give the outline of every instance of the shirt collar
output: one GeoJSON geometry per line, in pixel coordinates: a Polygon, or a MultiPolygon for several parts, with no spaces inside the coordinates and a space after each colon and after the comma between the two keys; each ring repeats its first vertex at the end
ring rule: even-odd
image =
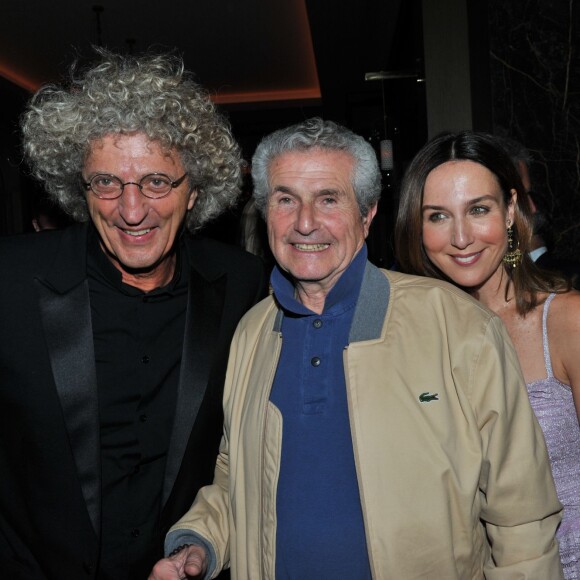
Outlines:
{"type": "Polygon", "coordinates": [[[530,259],[534,262],[536,262],[538,258],[542,255],[547,252],[547,248],[546,246],[542,246],[542,247],[537,248],[529,252],[530,259]]]}
{"type": "MultiPolygon", "coordinates": [[[[355,305],[358,297],[367,259],[367,249],[365,243],[347,268],[342,274],[326,298],[323,314],[337,315],[355,305]]],[[[312,311],[299,302],[295,296],[295,287],[292,278],[276,265],[272,272],[270,282],[277,300],[284,310],[299,315],[311,315],[312,311]]]]}

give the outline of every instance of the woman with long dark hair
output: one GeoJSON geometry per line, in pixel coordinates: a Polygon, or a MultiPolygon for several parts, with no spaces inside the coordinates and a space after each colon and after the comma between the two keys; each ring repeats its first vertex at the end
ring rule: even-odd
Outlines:
{"type": "Polygon", "coordinates": [[[404,272],[447,280],[462,288],[501,317],[516,348],[529,393],[531,403],[545,435],[559,498],[564,507],[564,518],[557,535],[566,580],[580,578],[580,293],[573,290],[565,279],[537,268],[528,255],[532,232],[532,220],[529,200],[514,163],[493,136],[466,131],[440,135],[424,146],[411,163],[403,179],[395,235],[398,268],[404,272]]]}

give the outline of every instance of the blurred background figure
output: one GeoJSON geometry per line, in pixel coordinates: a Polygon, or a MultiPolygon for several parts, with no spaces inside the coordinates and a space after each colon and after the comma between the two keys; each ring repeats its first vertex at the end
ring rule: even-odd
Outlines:
{"type": "Polygon", "coordinates": [[[564,518],[557,534],[565,577],[571,579],[580,578],[580,376],[580,293],[570,289],[568,280],[538,268],[529,256],[533,221],[530,201],[515,164],[493,136],[466,131],[461,133],[445,133],[435,138],[421,149],[410,165],[403,180],[395,236],[399,268],[405,272],[447,280],[462,288],[501,317],[516,348],[526,382],[531,403],[544,432],[559,498],[564,506],[564,518]]]}
{"type": "Polygon", "coordinates": [[[73,223],[69,216],[45,194],[40,193],[34,196],[32,207],[33,216],[31,222],[33,228],[35,232],[39,232],[47,230],[58,229],[65,227],[73,223]]]}
{"type": "Polygon", "coordinates": [[[558,257],[554,255],[553,249],[554,239],[550,209],[547,201],[544,195],[540,192],[532,190],[528,192],[533,221],[533,233],[530,248],[530,256],[537,266],[543,269],[559,273],[568,278],[575,289],[580,289],[580,261],[558,257]]]}
{"type": "Polygon", "coordinates": [[[244,171],[244,179],[242,189],[242,209],[238,226],[238,244],[247,251],[261,258],[265,266],[267,273],[270,273],[275,264],[275,261],[269,245],[266,225],[262,215],[257,207],[254,199],[252,195],[253,186],[249,170],[244,171]]]}
{"type": "Polygon", "coordinates": [[[498,141],[508,154],[518,170],[524,189],[528,194],[532,216],[532,236],[530,244],[530,257],[540,268],[559,273],[569,279],[575,289],[580,289],[580,261],[562,258],[555,256],[553,251],[554,241],[554,234],[552,225],[551,212],[547,196],[538,189],[532,186],[531,169],[533,158],[530,152],[519,141],[506,137],[497,137],[498,141]]]}

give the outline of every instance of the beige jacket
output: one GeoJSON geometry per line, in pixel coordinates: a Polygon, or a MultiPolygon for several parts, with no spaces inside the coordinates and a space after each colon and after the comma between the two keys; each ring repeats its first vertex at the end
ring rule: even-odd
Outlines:
{"type": "MultiPolygon", "coordinates": [[[[394,580],[517,579],[554,580],[562,577],[555,534],[561,515],[542,434],[530,407],[515,352],[500,319],[462,292],[442,282],[378,270],[368,264],[344,358],[351,428],[369,557],[374,578],[394,580]]],[[[241,321],[231,347],[224,397],[225,427],[213,485],[201,489],[191,510],[173,527],[169,537],[174,545],[194,536],[203,538],[213,555],[212,578],[223,567],[231,565],[233,580],[267,580],[275,578],[276,518],[275,502],[283,426],[283,416],[268,399],[282,343],[280,331],[281,313],[271,296],[252,309],[241,321]]]]}

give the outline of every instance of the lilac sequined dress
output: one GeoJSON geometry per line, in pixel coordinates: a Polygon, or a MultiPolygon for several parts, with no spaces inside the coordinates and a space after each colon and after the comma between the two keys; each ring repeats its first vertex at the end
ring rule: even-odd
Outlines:
{"type": "Polygon", "coordinates": [[[550,304],[556,294],[550,294],[544,305],[543,314],[543,347],[547,378],[527,384],[530,401],[544,434],[551,462],[553,474],[559,498],[564,507],[563,520],[557,534],[560,547],[560,554],[566,580],[580,580],[580,430],[570,387],[556,379],[553,375],[547,332],[547,317],[550,304]]]}

